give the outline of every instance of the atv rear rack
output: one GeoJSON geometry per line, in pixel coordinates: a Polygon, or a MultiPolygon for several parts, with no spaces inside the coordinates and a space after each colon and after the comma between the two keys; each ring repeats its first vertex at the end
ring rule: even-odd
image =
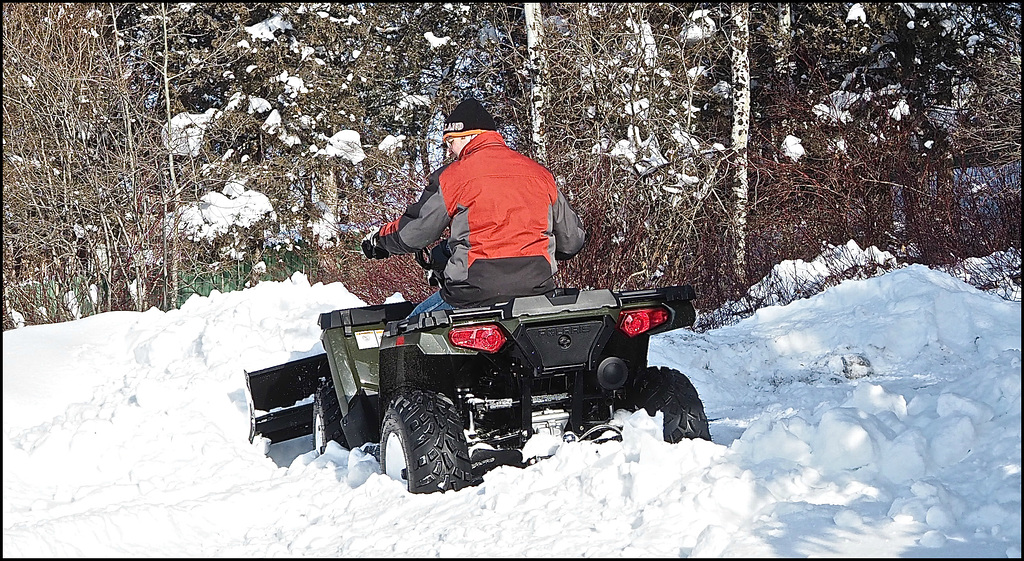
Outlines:
{"type": "Polygon", "coordinates": [[[561,312],[575,312],[605,308],[627,307],[638,302],[655,302],[666,303],[696,300],[696,293],[691,285],[617,292],[606,289],[582,290],[571,288],[557,288],[554,294],[513,298],[507,302],[486,307],[469,308],[422,313],[412,317],[388,322],[384,333],[390,336],[468,321],[508,320],[513,318],[542,315],[547,316],[561,312]]]}

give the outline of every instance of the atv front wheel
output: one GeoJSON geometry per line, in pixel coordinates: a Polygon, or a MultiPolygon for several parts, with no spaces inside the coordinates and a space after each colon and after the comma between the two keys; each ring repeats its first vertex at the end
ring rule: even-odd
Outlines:
{"type": "Polygon", "coordinates": [[[666,442],[675,443],[685,438],[711,440],[708,423],[702,403],[695,388],[688,378],[679,371],[665,367],[649,367],[641,373],[626,387],[625,404],[627,409],[634,411],[644,408],[648,414],[653,415],[659,410],[663,411],[664,424],[663,435],[666,442]]]}
{"type": "Polygon", "coordinates": [[[461,421],[452,402],[442,394],[414,389],[405,389],[398,392],[388,405],[382,422],[380,460],[382,471],[393,479],[405,482],[410,492],[423,493],[461,489],[478,482],[472,473],[467,444],[461,421]]]}
{"type": "Polygon", "coordinates": [[[313,411],[313,431],[314,447],[319,454],[323,454],[329,441],[333,440],[342,446],[347,448],[346,440],[341,425],[341,412],[333,381],[329,379],[321,384],[314,394],[313,411]]]}

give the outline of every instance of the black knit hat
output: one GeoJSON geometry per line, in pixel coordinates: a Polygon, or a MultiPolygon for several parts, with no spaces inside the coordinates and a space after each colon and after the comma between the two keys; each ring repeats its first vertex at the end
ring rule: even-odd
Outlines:
{"type": "Polygon", "coordinates": [[[453,133],[457,135],[466,131],[481,130],[497,130],[493,119],[480,102],[470,97],[461,102],[449,115],[444,123],[443,134],[453,133]]]}

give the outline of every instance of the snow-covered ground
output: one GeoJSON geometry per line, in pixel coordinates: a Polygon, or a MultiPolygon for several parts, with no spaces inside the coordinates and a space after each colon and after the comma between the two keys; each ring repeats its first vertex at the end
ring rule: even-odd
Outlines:
{"type": "Polygon", "coordinates": [[[323,311],[364,304],[339,284],[311,286],[303,275],[233,293],[191,298],[179,311],[112,312],[62,324],[21,328],[3,333],[3,557],[38,556],[140,557],[425,556],[574,557],[796,556],[1021,557],[1021,303],[986,293],[942,272],[912,265],[870,279],[847,281],[812,297],[766,308],[733,325],[702,333],[682,330],[653,338],[649,362],[679,369],[693,379],[710,418],[713,441],[662,442],[657,418],[639,412],[627,419],[623,442],[561,444],[554,456],[524,469],[498,467],[477,487],[442,494],[412,495],[381,473],[373,456],[333,446],[319,456],[308,437],[268,447],[264,440],[251,444],[243,372],[322,352],[316,318],[323,311]]]}

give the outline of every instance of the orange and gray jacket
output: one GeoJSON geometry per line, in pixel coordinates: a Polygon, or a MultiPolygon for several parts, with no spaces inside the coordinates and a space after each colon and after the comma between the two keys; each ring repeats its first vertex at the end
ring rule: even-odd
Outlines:
{"type": "Polygon", "coordinates": [[[483,306],[506,301],[511,297],[543,294],[555,288],[553,277],[557,271],[557,260],[569,259],[582,249],[586,238],[582,223],[559,190],[551,173],[537,162],[508,148],[498,132],[488,131],[478,135],[465,146],[459,159],[434,172],[419,200],[408,207],[401,217],[380,227],[378,243],[392,254],[412,253],[439,239],[447,226],[451,227],[448,243],[451,255],[444,272],[445,279],[441,294],[444,300],[455,307],[483,306]]]}

